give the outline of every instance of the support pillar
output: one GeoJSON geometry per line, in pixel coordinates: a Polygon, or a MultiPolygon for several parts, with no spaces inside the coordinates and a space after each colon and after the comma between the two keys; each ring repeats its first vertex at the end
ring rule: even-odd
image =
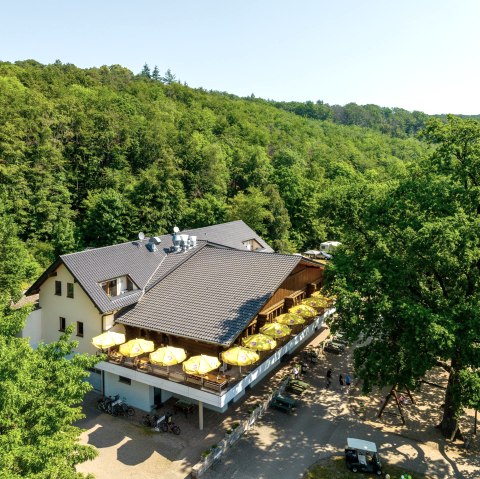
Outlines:
{"type": "Polygon", "coordinates": [[[202,401],[198,401],[199,415],[199,429],[202,430],[203,430],[203,403],[202,401]]]}

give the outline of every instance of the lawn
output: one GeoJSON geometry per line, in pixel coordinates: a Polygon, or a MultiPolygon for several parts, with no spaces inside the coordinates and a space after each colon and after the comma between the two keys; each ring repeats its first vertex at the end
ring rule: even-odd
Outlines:
{"type": "MultiPolygon", "coordinates": [[[[310,469],[304,477],[304,479],[374,479],[380,477],[376,475],[361,473],[353,473],[346,468],[344,456],[334,456],[328,459],[320,461],[310,469]]],[[[408,473],[412,479],[432,479],[431,477],[421,474],[413,473],[403,468],[386,464],[383,464],[383,472],[390,474],[390,479],[400,479],[402,475],[408,473]]]]}

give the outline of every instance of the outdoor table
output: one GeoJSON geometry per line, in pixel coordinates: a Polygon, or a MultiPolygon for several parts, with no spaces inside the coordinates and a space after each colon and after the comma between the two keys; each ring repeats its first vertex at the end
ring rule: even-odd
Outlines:
{"type": "Polygon", "coordinates": [[[185,417],[189,417],[188,416],[189,413],[193,413],[194,408],[194,404],[188,400],[180,399],[174,405],[174,409],[175,411],[180,410],[185,413],[185,417]]]}
{"type": "Polygon", "coordinates": [[[203,384],[204,388],[205,387],[213,389],[220,391],[221,389],[227,385],[228,381],[226,377],[227,376],[208,373],[203,376],[204,379],[203,384]]]}
{"type": "Polygon", "coordinates": [[[148,359],[146,358],[140,358],[137,364],[137,369],[141,371],[149,371],[150,369],[150,363],[148,359]]]}

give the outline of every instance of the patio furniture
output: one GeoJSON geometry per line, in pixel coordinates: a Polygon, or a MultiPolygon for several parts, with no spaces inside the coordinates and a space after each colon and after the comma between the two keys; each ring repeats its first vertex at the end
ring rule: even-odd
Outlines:
{"type": "Polygon", "coordinates": [[[271,399],[270,406],[281,410],[290,414],[295,410],[297,405],[297,401],[289,397],[283,395],[277,394],[271,399]]]}
{"type": "Polygon", "coordinates": [[[137,370],[145,372],[147,372],[151,371],[151,365],[148,359],[149,358],[140,358],[137,363],[137,370]]]}
{"type": "Polygon", "coordinates": [[[188,414],[193,413],[194,407],[194,403],[184,399],[179,399],[174,405],[174,412],[181,411],[184,413],[186,418],[188,418],[188,414]]]}
{"type": "Polygon", "coordinates": [[[286,389],[290,392],[300,395],[304,393],[309,387],[309,385],[302,381],[293,379],[289,381],[286,389]]]}
{"type": "Polygon", "coordinates": [[[228,380],[226,376],[208,373],[203,376],[203,386],[206,388],[212,389],[219,392],[228,384],[228,380]]]}
{"type": "Polygon", "coordinates": [[[113,350],[115,351],[111,351],[109,355],[109,359],[110,361],[118,364],[122,363],[123,359],[124,359],[123,355],[119,353],[120,352],[113,350]]]}

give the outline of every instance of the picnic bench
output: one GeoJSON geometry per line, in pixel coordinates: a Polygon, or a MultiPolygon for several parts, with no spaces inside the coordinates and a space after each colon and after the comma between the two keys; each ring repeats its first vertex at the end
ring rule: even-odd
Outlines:
{"type": "Polygon", "coordinates": [[[295,394],[299,394],[300,395],[304,393],[309,387],[308,383],[295,379],[291,379],[288,383],[286,389],[291,392],[295,394]]]}
{"type": "Polygon", "coordinates": [[[282,395],[278,394],[273,396],[269,406],[285,411],[284,412],[290,413],[295,410],[297,405],[297,401],[292,398],[282,395]]]}
{"type": "Polygon", "coordinates": [[[179,399],[174,405],[174,412],[181,411],[185,414],[185,417],[188,417],[188,414],[193,412],[195,404],[185,399],[179,399]]]}

